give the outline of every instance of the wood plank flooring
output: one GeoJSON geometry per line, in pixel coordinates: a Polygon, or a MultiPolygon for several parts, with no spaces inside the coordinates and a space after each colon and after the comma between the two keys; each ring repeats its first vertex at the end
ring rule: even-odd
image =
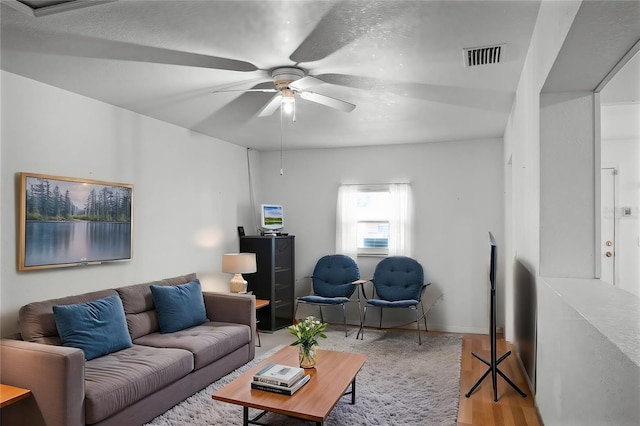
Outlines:
{"type": "MultiPolygon", "coordinates": [[[[527,397],[523,398],[500,377],[498,379],[498,402],[493,402],[493,392],[490,378],[485,379],[468,399],[464,396],[484,373],[488,367],[472,356],[470,352],[474,352],[485,359],[490,359],[489,335],[467,334],[462,334],[463,339],[460,380],[460,397],[458,421],[458,426],[478,425],[483,426],[516,426],[543,426],[535,407],[535,399],[528,386],[524,374],[514,352],[500,364],[500,369],[522,390],[526,393],[527,397]]],[[[263,354],[280,344],[290,344],[291,336],[285,328],[272,333],[261,333],[262,339],[262,347],[256,347],[256,356],[263,354]]],[[[497,347],[498,357],[514,348],[499,336],[497,347]]],[[[430,330],[428,334],[448,334],[430,330]]],[[[416,332],[402,329],[397,331],[416,332]]]]}
{"type": "MultiPolygon", "coordinates": [[[[493,402],[493,390],[490,376],[485,378],[480,385],[468,399],[465,395],[486,371],[488,367],[471,355],[472,351],[485,360],[490,360],[490,345],[488,335],[463,334],[463,339],[460,384],[460,400],[458,422],[458,426],[480,425],[531,426],[543,426],[535,405],[535,400],[514,352],[498,365],[502,372],[514,382],[527,395],[524,399],[502,378],[498,376],[498,402],[493,402]]],[[[500,337],[497,343],[497,353],[498,357],[514,348],[500,337]]]]}

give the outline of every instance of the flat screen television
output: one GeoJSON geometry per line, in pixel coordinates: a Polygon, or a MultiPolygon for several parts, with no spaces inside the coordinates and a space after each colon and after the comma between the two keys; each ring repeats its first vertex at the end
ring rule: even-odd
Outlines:
{"type": "Polygon", "coordinates": [[[497,255],[497,245],[493,234],[489,231],[490,255],[490,263],[489,278],[491,289],[495,291],[496,287],[497,255]]]}
{"type": "Polygon", "coordinates": [[[492,379],[494,391],[494,401],[497,401],[496,368],[498,364],[497,357],[497,346],[496,342],[497,338],[497,309],[496,305],[497,265],[497,245],[493,234],[489,231],[490,257],[489,282],[490,282],[490,328],[489,332],[491,353],[490,368],[492,372],[492,379]]]}
{"type": "Polygon", "coordinates": [[[497,346],[496,341],[497,337],[496,308],[497,267],[497,245],[493,234],[489,231],[490,258],[489,263],[490,303],[490,328],[489,332],[490,342],[491,356],[490,360],[485,360],[472,351],[472,355],[489,367],[486,371],[474,385],[465,395],[468,399],[474,391],[485,378],[489,377],[490,372],[493,390],[493,398],[494,402],[498,402],[497,383],[497,376],[499,375],[523,397],[527,395],[511,381],[497,366],[512,353],[508,351],[499,358],[497,356],[497,346]]]}
{"type": "Polygon", "coordinates": [[[284,227],[283,212],[283,206],[274,204],[261,204],[261,229],[269,231],[276,231],[281,229],[284,227]]]}
{"type": "Polygon", "coordinates": [[[132,260],[132,223],[133,185],[77,178],[55,176],[22,172],[19,181],[19,206],[18,271],[98,264],[105,262],[132,260]]]}

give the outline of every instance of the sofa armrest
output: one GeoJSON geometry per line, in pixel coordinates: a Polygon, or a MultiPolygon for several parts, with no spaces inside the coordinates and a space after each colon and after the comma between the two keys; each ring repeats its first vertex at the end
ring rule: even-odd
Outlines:
{"type": "Polygon", "coordinates": [[[85,394],[84,379],[84,371],[85,359],[83,351],[79,349],[60,346],[42,344],[9,339],[1,339],[0,344],[0,374],[3,383],[31,390],[37,408],[24,413],[24,424],[44,424],[44,418],[48,426],[69,426],[84,425],[84,398],[85,394]]]}
{"type": "Polygon", "coordinates": [[[247,325],[251,328],[252,338],[252,345],[255,345],[256,325],[256,320],[255,297],[251,295],[232,293],[203,292],[204,299],[207,316],[209,320],[214,321],[243,324],[247,325]]]}

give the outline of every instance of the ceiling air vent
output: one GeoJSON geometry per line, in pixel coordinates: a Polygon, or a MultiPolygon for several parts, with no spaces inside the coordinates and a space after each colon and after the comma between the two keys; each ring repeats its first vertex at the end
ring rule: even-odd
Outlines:
{"type": "Polygon", "coordinates": [[[471,48],[464,48],[463,51],[465,67],[469,67],[499,63],[503,63],[504,59],[505,49],[506,45],[504,44],[497,45],[471,48]]]}

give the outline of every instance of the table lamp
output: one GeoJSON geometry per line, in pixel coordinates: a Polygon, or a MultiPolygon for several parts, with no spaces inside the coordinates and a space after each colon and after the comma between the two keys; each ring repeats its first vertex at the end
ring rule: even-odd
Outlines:
{"type": "Polygon", "coordinates": [[[235,274],[230,281],[230,291],[233,293],[237,293],[246,292],[247,288],[247,281],[242,277],[241,273],[253,273],[257,271],[256,260],[256,253],[231,253],[223,255],[222,264],[222,272],[235,274]]]}

